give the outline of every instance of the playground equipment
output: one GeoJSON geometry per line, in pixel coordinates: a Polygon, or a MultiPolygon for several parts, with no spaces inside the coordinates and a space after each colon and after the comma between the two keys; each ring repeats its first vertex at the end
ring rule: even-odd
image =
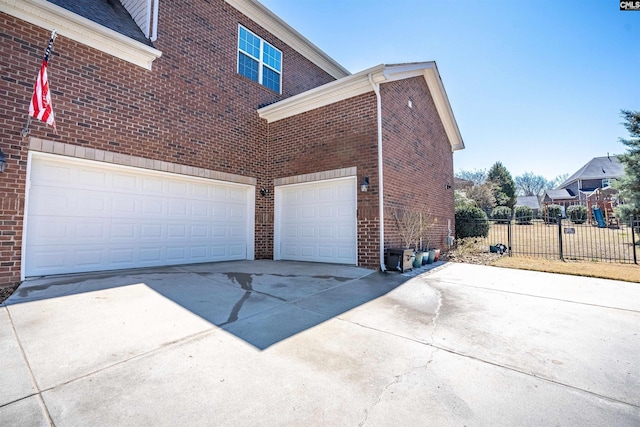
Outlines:
{"type": "Polygon", "coordinates": [[[614,214],[614,209],[618,203],[616,195],[612,190],[607,188],[608,189],[597,189],[587,197],[587,207],[592,214],[590,218],[590,224],[602,228],[608,227],[611,228],[619,228],[619,221],[614,214]]]}
{"type": "Polygon", "coordinates": [[[599,207],[594,206],[593,205],[592,210],[593,217],[596,222],[598,227],[601,228],[606,228],[607,226],[602,211],[599,207]]]}

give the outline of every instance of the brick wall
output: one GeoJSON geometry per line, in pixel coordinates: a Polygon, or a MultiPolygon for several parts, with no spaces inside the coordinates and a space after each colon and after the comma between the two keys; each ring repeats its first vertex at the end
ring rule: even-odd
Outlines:
{"type": "Polygon", "coordinates": [[[270,145],[268,175],[277,178],[357,166],[358,185],[366,175],[370,178],[369,191],[365,193],[358,191],[357,207],[358,235],[358,265],[375,268],[379,265],[379,228],[378,215],[377,134],[376,101],[374,92],[365,94],[272,123],[268,128],[270,145]]]}
{"type": "Polygon", "coordinates": [[[429,231],[429,246],[445,248],[447,232],[447,220],[451,220],[451,229],[454,230],[453,163],[452,150],[425,80],[421,76],[381,85],[383,125],[384,189],[385,221],[385,248],[402,246],[396,221],[393,216],[394,212],[401,214],[407,211],[421,212],[425,215],[430,215],[433,220],[433,225],[429,231]],[[446,185],[452,186],[447,190],[446,185]]]}
{"type": "MultiPolygon", "coordinates": [[[[330,76],[221,0],[160,2],[159,36],[154,46],[164,53],[154,64],[151,72],[60,36],[56,40],[50,61],[49,76],[59,135],[55,135],[42,123],[34,120],[31,125],[31,136],[76,145],[258,178],[257,188],[268,186],[269,180],[263,172],[267,159],[267,125],[256,113],[257,108],[334,80],[330,76]],[[283,51],[283,94],[279,95],[260,85],[237,74],[237,30],[240,23],[283,51]]],[[[50,32],[0,12],[0,146],[8,158],[7,171],[0,176],[0,286],[19,282],[27,156],[27,141],[21,138],[33,85],[50,32]]],[[[271,206],[257,194],[256,199],[256,258],[271,258],[272,252],[265,242],[272,240],[271,206]]]]}

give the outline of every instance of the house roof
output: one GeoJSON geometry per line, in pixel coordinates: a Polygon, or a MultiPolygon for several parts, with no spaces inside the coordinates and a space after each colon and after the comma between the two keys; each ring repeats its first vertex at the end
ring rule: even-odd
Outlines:
{"type": "MultiPolygon", "coordinates": [[[[162,52],[154,48],[119,0],[0,0],[0,11],[49,30],[55,28],[60,35],[150,70],[153,61],[161,56],[162,52]]],[[[224,1],[278,38],[336,79],[350,75],[349,71],[256,0],[226,0],[224,1]]]]}
{"type": "Polygon", "coordinates": [[[565,181],[558,188],[564,188],[579,180],[606,179],[621,178],[624,174],[624,167],[620,162],[617,156],[606,156],[604,157],[596,157],[591,160],[565,181]]]}
{"type": "Polygon", "coordinates": [[[443,124],[450,143],[453,150],[459,150],[464,148],[464,144],[437,67],[434,61],[427,62],[386,65],[382,64],[326,84],[294,96],[258,109],[260,117],[266,119],[269,123],[290,117],[366,93],[374,91],[374,85],[420,76],[424,77],[432,96],[439,116],[443,124]]]}
{"type": "Polygon", "coordinates": [[[142,31],[119,0],[95,0],[89,1],[67,0],[47,0],[47,1],[108,28],[137,41],[145,44],[149,46],[153,46],[151,42],[147,39],[142,31]]]}
{"type": "Polygon", "coordinates": [[[564,189],[553,189],[551,190],[545,190],[545,195],[549,197],[549,198],[553,200],[570,199],[574,199],[577,197],[575,196],[570,194],[568,190],[564,189]]]}
{"type": "MultiPolygon", "coordinates": [[[[161,56],[162,52],[150,46],[147,40],[139,41],[95,21],[96,16],[92,15],[88,18],[49,1],[35,0],[0,0],[0,11],[50,31],[55,28],[59,35],[147,69],[151,69],[153,61],[161,56]]],[[[79,3],[89,5],[93,2],[85,1],[79,3]]],[[[74,3],[71,0],[67,0],[65,5],[74,3]]],[[[96,0],[95,3],[101,3],[107,0],[96,0]]],[[[47,40],[43,40],[43,52],[47,40]]],[[[120,16],[117,12],[113,14],[120,16]]]]}
{"type": "Polygon", "coordinates": [[[454,177],[454,188],[459,190],[462,189],[467,189],[471,187],[474,185],[473,181],[464,179],[458,177],[454,177]]]}
{"type": "Polygon", "coordinates": [[[537,196],[519,196],[515,205],[516,207],[519,206],[527,206],[531,208],[532,209],[540,209],[539,201],[537,196]]]}

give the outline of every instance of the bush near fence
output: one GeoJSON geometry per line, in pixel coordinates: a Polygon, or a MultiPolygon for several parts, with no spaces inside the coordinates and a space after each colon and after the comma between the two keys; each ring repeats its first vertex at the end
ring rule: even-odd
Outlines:
{"type": "Polygon", "coordinates": [[[477,243],[489,253],[489,247],[501,243],[507,245],[507,256],[539,257],[553,259],[604,261],[637,264],[638,243],[640,227],[640,221],[634,220],[623,222],[619,229],[595,227],[586,223],[576,224],[567,219],[556,219],[556,223],[547,222],[543,220],[534,220],[527,224],[516,221],[503,222],[505,221],[461,219],[456,218],[456,237],[459,226],[465,230],[480,226],[488,228],[486,236],[477,236],[477,243]]]}

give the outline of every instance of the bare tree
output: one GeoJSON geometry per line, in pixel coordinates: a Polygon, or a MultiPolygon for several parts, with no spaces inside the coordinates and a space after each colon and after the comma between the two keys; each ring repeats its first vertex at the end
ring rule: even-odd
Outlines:
{"type": "Polygon", "coordinates": [[[524,174],[516,177],[515,180],[517,194],[521,196],[540,196],[547,189],[553,187],[553,182],[549,181],[541,175],[536,175],[531,172],[525,172],[524,174]]]}
{"type": "Polygon", "coordinates": [[[555,177],[553,180],[549,181],[549,188],[554,189],[552,188],[556,188],[566,181],[569,177],[569,173],[565,173],[555,177]]]}
{"type": "Polygon", "coordinates": [[[480,185],[486,182],[487,176],[487,169],[482,169],[480,170],[475,170],[471,171],[467,170],[460,170],[454,175],[458,178],[467,180],[472,182],[476,185],[480,185]]]}

